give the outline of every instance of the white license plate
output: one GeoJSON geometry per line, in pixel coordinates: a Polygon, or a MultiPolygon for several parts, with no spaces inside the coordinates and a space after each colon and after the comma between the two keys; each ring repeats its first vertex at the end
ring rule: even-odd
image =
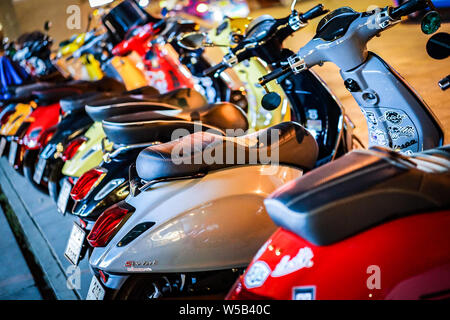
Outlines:
{"type": "Polygon", "coordinates": [[[0,158],[3,154],[6,146],[6,144],[7,141],[5,137],[2,137],[0,141],[0,158]]]}
{"type": "Polygon", "coordinates": [[[58,197],[57,204],[58,211],[62,213],[63,214],[65,214],[67,206],[68,201],[69,199],[72,186],[68,179],[65,179],[62,186],[61,191],[58,197]]]}
{"type": "Polygon", "coordinates": [[[9,156],[9,161],[10,165],[14,166],[16,158],[16,157],[18,146],[17,142],[13,141],[12,141],[10,145],[9,156]]]}
{"type": "Polygon", "coordinates": [[[78,265],[79,260],[80,256],[86,236],[86,233],[78,224],[74,223],[68,242],[66,248],[64,255],[73,265],[78,265]]]}
{"type": "Polygon", "coordinates": [[[105,290],[99,281],[95,276],[93,276],[91,281],[86,300],[103,300],[105,295],[105,290]]]}
{"type": "Polygon", "coordinates": [[[38,164],[37,165],[33,176],[33,180],[38,184],[40,184],[44,171],[46,166],[47,160],[43,158],[39,158],[38,164]]]}

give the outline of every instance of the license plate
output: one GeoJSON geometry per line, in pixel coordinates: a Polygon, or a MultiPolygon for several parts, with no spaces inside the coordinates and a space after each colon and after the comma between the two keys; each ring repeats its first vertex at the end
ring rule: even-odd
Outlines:
{"type": "Polygon", "coordinates": [[[63,214],[65,214],[70,194],[72,186],[70,182],[66,179],[65,181],[64,179],[63,185],[61,189],[61,191],[58,197],[57,204],[58,211],[62,213],[63,214]]]}
{"type": "Polygon", "coordinates": [[[86,236],[86,233],[78,224],[74,223],[68,242],[66,248],[64,255],[73,265],[78,265],[79,260],[80,256],[86,236]]]}
{"type": "Polygon", "coordinates": [[[105,295],[105,290],[99,281],[95,276],[93,276],[91,281],[86,300],[103,300],[105,295]]]}
{"type": "Polygon", "coordinates": [[[14,166],[16,158],[17,150],[18,146],[17,142],[13,141],[12,141],[10,145],[9,156],[9,161],[10,165],[14,166]]]}
{"type": "Polygon", "coordinates": [[[3,154],[6,146],[6,142],[7,142],[5,137],[2,137],[0,141],[0,158],[3,154]]]}
{"type": "Polygon", "coordinates": [[[43,158],[39,158],[38,164],[37,165],[33,176],[33,180],[38,184],[40,184],[44,171],[46,166],[47,160],[43,158]]]}

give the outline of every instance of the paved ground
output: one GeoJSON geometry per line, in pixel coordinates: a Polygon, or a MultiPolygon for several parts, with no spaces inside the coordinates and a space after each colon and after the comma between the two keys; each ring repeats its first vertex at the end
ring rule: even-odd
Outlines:
{"type": "MultiPolygon", "coordinates": [[[[70,216],[63,216],[57,212],[56,206],[49,197],[34,189],[26,179],[11,168],[5,157],[0,159],[0,183],[3,191],[7,198],[9,203],[16,215],[19,225],[25,233],[31,251],[36,257],[37,262],[41,267],[48,285],[54,292],[57,299],[77,299],[86,297],[91,277],[88,267],[87,258],[80,263],[81,283],[81,288],[75,291],[68,289],[66,284],[67,278],[73,274],[73,270],[67,269],[71,264],[64,257],[65,246],[71,230],[74,218],[70,216]]],[[[5,245],[6,251],[1,251],[0,260],[13,261],[16,255],[14,250],[9,250],[9,246],[5,245]]],[[[13,242],[14,237],[4,236],[0,228],[1,241],[0,251],[3,247],[3,243],[13,242]]],[[[0,266],[0,296],[2,293],[2,287],[3,262],[0,266]]],[[[11,276],[8,280],[13,281],[15,277],[11,276]]],[[[41,297],[37,294],[36,298],[41,297]]]]}
{"type": "Polygon", "coordinates": [[[2,209],[0,207],[0,250],[3,254],[0,255],[0,300],[37,300],[41,299],[41,295],[18,245],[2,209]]]}

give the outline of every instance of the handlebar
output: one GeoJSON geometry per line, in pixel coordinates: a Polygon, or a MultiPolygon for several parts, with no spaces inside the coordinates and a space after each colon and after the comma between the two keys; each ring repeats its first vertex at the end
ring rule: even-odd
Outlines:
{"type": "Polygon", "coordinates": [[[424,9],[428,7],[428,1],[424,0],[411,0],[403,4],[398,7],[394,8],[391,9],[390,14],[391,18],[395,19],[399,19],[403,16],[406,16],[417,11],[424,9]]]}
{"type": "Polygon", "coordinates": [[[260,78],[259,81],[260,85],[264,86],[268,83],[285,75],[293,71],[290,66],[291,65],[287,65],[276,69],[270,73],[260,78]]]}
{"type": "Polygon", "coordinates": [[[311,20],[321,16],[329,12],[329,10],[325,9],[324,8],[322,4],[319,4],[306,12],[300,15],[300,20],[304,21],[305,22],[309,20],[311,20]]]}
{"type": "Polygon", "coordinates": [[[213,75],[222,69],[224,69],[228,68],[228,65],[224,62],[222,60],[222,62],[205,70],[204,70],[203,74],[204,76],[208,76],[213,75]]]}

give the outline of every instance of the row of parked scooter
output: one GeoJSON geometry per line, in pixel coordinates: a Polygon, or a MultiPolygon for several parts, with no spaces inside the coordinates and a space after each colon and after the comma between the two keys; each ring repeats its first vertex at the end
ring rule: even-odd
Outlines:
{"type": "Polygon", "coordinates": [[[287,17],[276,19],[267,14],[256,18],[228,18],[216,28],[202,33],[198,24],[169,14],[160,19],[150,15],[131,0],[127,0],[107,12],[101,17],[102,26],[61,44],[57,55],[51,58],[60,76],[9,87],[2,101],[0,153],[37,188],[53,197],[60,213],[77,216],[64,255],[74,266],[88,256],[93,276],[87,299],[134,299],[212,296],[233,299],[364,299],[443,298],[450,287],[450,199],[450,148],[443,145],[443,129],[426,104],[395,70],[379,56],[367,50],[367,43],[414,12],[430,8],[422,22],[422,30],[431,35],[441,24],[430,0],[411,0],[398,7],[388,7],[360,13],[346,6],[329,12],[321,4],[302,14],[295,9],[295,0],[287,17]],[[311,68],[329,61],[340,68],[343,81],[363,112],[369,128],[369,150],[353,133],[354,126],[338,100],[311,68]],[[284,40],[322,15],[314,37],[296,53],[283,46],[284,40]],[[212,66],[204,48],[214,46],[222,50],[224,57],[221,63],[212,66]],[[90,80],[72,80],[82,74],[90,80]]]}

